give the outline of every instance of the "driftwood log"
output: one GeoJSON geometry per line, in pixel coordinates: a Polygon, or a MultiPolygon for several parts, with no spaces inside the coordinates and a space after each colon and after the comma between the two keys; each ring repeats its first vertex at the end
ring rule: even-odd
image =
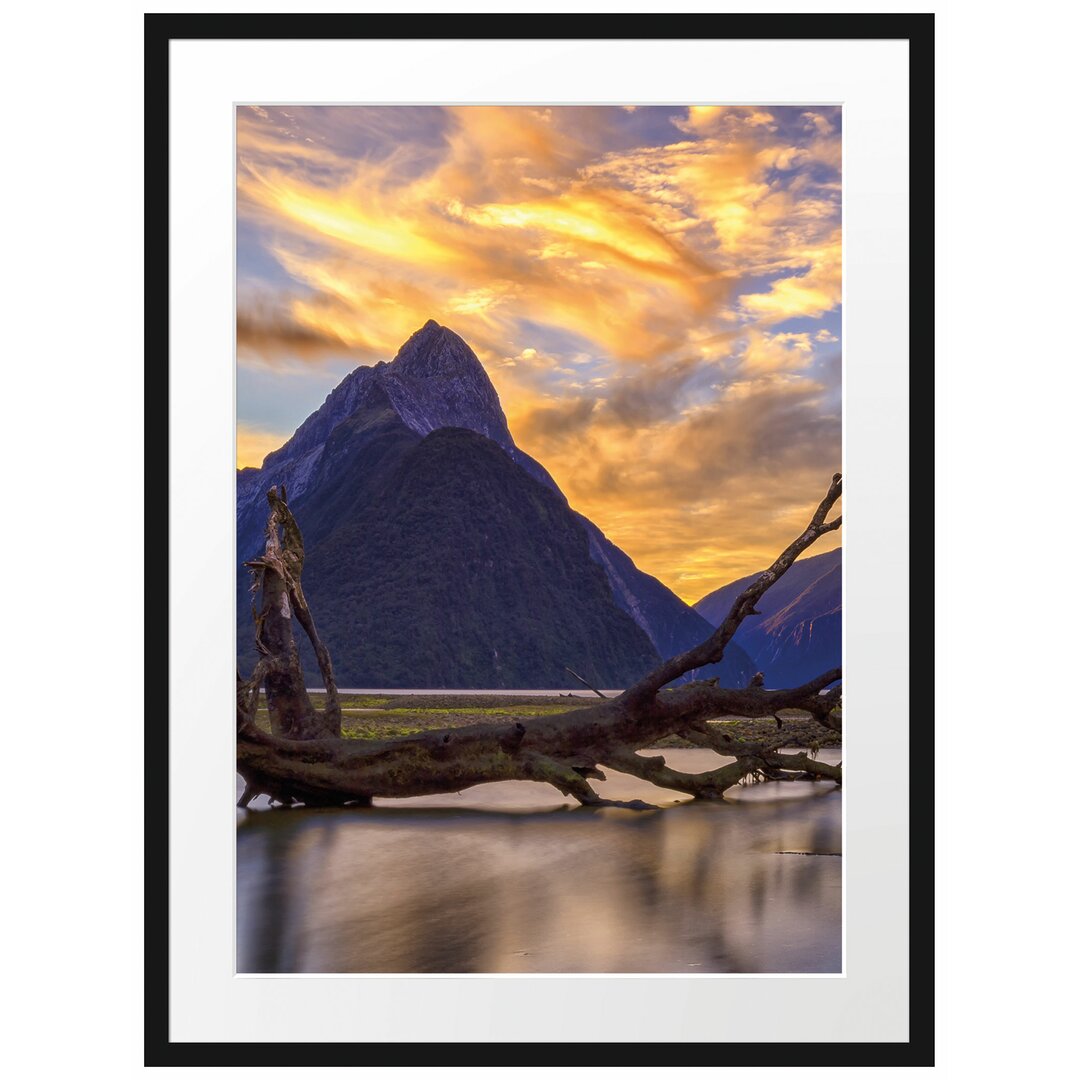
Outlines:
{"type": "Polygon", "coordinates": [[[255,639],[260,658],[248,679],[237,678],[237,768],[247,785],[238,805],[245,806],[259,793],[282,805],[335,806],[372,804],[370,800],[455,792],[474,785],[510,779],[546,782],[584,805],[651,808],[644,802],[620,803],[602,798],[588,781],[603,778],[602,765],[700,799],[721,799],[725,790],[745,779],[774,780],[814,777],[841,783],[842,771],[805,753],[782,753],[784,736],[760,743],[732,742],[707,722],[724,716],[773,717],[782,709],[804,709],[829,730],[840,731],[840,669],[830,670],[798,688],[765,690],[757,677],[744,689],[722,688],[713,679],[668,687],[687,673],[719,661],[743,620],[758,614],[754,604],[819,537],[840,527],[842,518],[826,519],[842,492],[838,473],[805,530],[734,602],[721,625],[700,645],[665,661],[619,696],[559,715],[427,732],[389,740],[356,740],[341,738],[341,712],[330,655],[321,641],[301,587],[304,552],[302,534],[288,506],[286,492],[270,488],[265,553],[247,564],[253,575],[255,639]],[[736,760],[703,773],[687,774],[668,767],[663,757],[638,753],[671,733],[736,760]],[[306,690],[292,623],[297,622],[312,642],[326,690],[324,708],[315,708],[306,690]],[[269,734],[255,725],[261,690],[265,690],[271,725],[269,734]]]}

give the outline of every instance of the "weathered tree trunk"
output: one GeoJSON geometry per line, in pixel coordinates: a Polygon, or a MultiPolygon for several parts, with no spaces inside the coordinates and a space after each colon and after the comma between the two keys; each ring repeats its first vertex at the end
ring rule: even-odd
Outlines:
{"type": "Polygon", "coordinates": [[[825,520],[842,491],[839,473],[807,528],[735,601],[727,617],[704,643],[667,661],[622,694],[584,709],[530,720],[435,731],[391,740],[341,740],[340,711],[329,656],[319,640],[299,583],[303,560],[302,537],[282,494],[271,488],[266,553],[251,563],[264,599],[256,623],[256,642],[262,655],[250,679],[238,682],[238,770],[248,783],[240,805],[261,792],[284,804],[329,805],[369,805],[373,797],[396,798],[457,791],[476,784],[513,779],[547,782],[584,805],[619,805],[645,809],[648,803],[613,803],[600,797],[587,781],[603,777],[603,765],[703,799],[720,799],[724,791],[744,778],[791,779],[807,776],[841,782],[841,768],[818,762],[804,753],[782,754],[783,736],[759,744],[733,743],[709,728],[708,721],[724,716],[769,717],[784,709],[804,709],[830,730],[839,730],[840,669],[832,670],[796,689],[766,690],[755,682],[745,689],[720,688],[713,679],[664,689],[671,681],[708,664],[717,663],[743,620],[757,613],[754,604],[820,536],[839,527],[842,519],[825,520]],[[636,752],[673,733],[736,760],[709,772],[688,775],[669,768],[663,758],[636,752]],[[327,690],[326,710],[315,710],[298,676],[299,662],[291,632],[291,615],[295,613],[316,649],[327,690]],[[254,724],[261,682],[266,681],[273,733],[265,733],[254,724]]]}
{"type": "Polygon", "coordinates": [[[261,604],[255,615],[255,645],[261,657],[257,670],[265,683],[266,696],[273,734],[287,739],[300,740],[341,736],[341,713],[330,657],[319,637],[300,584],[304,559],[303,540],[299,529],[287,505],[284,485],[280,496],[274,487],[268,492],[269,511],[264,554],[245,564],[254,574],[252,589],[261,604]],[[316,710],[305,688],[301,661],[293,630],[294,616],[306,632],[316,653],[326,690],[324,710],[316,710]]]}

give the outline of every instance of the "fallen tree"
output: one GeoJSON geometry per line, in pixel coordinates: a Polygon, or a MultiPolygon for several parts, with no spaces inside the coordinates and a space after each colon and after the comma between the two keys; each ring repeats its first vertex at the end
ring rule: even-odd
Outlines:
{"type": "Polygon", "coordinates": [[[804,752],[785,754],[780,711],[804,709],[826,728],[840,732],[840,669],[834,669],[795,689],[766,690],[757,676],[745,689],[720,688],[714,679],[669,686],[677,679],[720,660],[743,620],[758,614],[754,604],[819,537],[840,527],[842,518],[826,519],[841,494],[841,476],[837,473],[806,529],[769,568],[736,598],[724,620],[702,644],[667,660],[620,695],[568,713],[519,721],[433,731],[389,740],[354,740],[341,738],[341,712],[330,655],[320,640],[301,586],[304,552],[302,534],[289,508],[285,489],[268,491],[269,512],[264,553],[247,564],[253,575],[255,639],[260,658],[248,679],[237,676],[237,768],[246,783],[240,807],[261,793],[284,805],[332,806],[369,805],[374,797],[397,798],[458,791],[474,785],[507,779],[546,782],[586,806],[616,805],[637,809],[651,808],[644,802],[621,803],[602,798],[588,781],[603,778],[602,765],[702,799],[721,799],[725,790],[747,778],[773,780],[809,777],[841,782],[841,770],[804,752]],[[663,757],[638,753],[672,733],[734,760],[707,772],[691,774],[670,768],[663,757]],[[777,737],[761,743],[736,742],[708,722],[723,716],[777,717],[777,737]],[[292,622],[298,622],[314,647],[326,690],[324,708],[315,708],[305,687],[292,622]],[[264,687],[272,731],[259,729],[256,716],[264,687]]]}

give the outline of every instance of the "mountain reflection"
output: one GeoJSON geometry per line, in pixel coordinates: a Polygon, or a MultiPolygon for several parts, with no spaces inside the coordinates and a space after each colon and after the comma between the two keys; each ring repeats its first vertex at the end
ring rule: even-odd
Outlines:
{"type": "MultiPolygon", "coordinates": [[[[690,803],[655,812],[567,810],[556,793],[538,785],[509,783],[367,810],[246,812],[238,830],[238,971],[246,973],[310,972],[453,973],[556,972],[837,972],[841,965],[841,858],[776,854],[780,852],[840,852],[841,796],[830,784],[788,783],[738,789],[724,805],[690,803]]],[[[663,798],[668,794],[616,774],[604,787],[617,797],[663,798]]],[[[716,757],[690,760],[706,751],[673,751],[665,754],[675,767],[698,769],[714,765],[716,757]]]]}

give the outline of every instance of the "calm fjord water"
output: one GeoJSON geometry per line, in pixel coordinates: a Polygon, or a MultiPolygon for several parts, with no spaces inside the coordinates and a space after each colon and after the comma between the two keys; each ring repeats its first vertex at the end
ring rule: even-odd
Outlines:
{"type": "MultiPolygon", "coordinates": [[[[841,970],[841,837],[841,792],[830,783],[774,783],[734,789],[723,804],[693,803],[631,777],[611,772],[598,789],[612,798],[643,798],[669,807],[655,812],[577,809],[548,786],[519,782],[484,785],[458,794],[377,802],[368,810],[266,810],[264,797],[238,815],[237,886],[238,972],[245,973],[768,972],[835,973],[841,970]]],[[[664,750],[664,756],[677,770],[702,771],[720,764],[711,750],[664,750]]],[[[820,759],[836,763],[841,751],[823,749],[820,759]]]]}

